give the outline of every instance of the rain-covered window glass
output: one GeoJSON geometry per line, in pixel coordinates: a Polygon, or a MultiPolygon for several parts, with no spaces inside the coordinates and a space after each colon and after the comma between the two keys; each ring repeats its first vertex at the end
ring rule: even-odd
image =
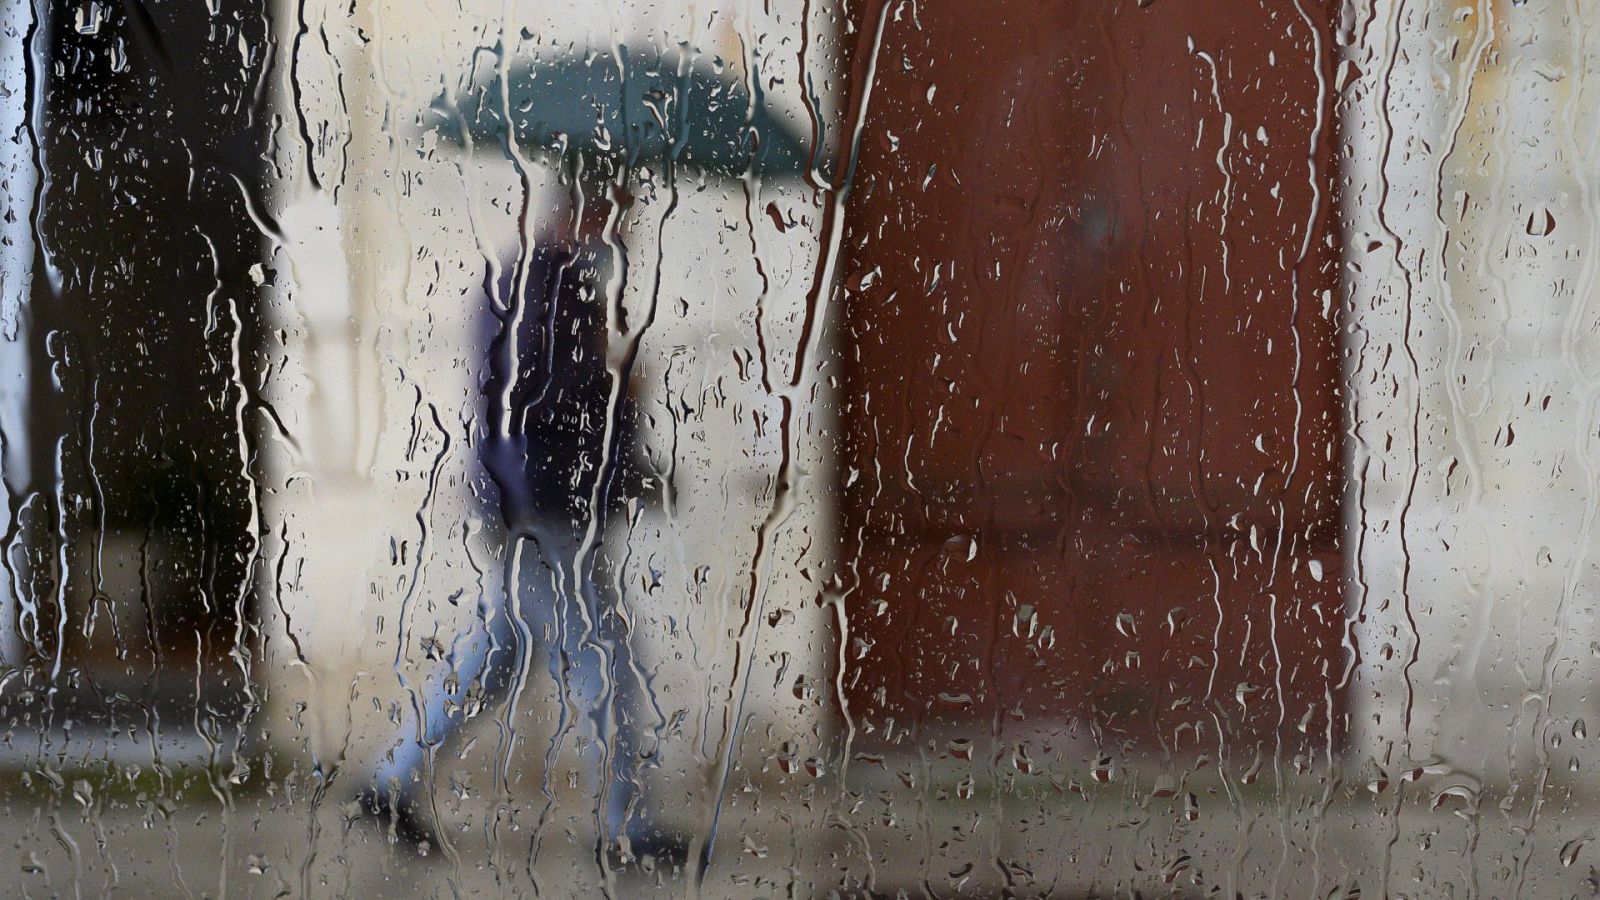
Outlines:
{"type": "Polygon", "coordinates": [[[1566,0],[988,0],[449,0],[2,0],[0,30],[0,847],[5,896],[1562,897],[1600,894],[1600,705],[1600,147],[1600,11],[1566,0]]]}

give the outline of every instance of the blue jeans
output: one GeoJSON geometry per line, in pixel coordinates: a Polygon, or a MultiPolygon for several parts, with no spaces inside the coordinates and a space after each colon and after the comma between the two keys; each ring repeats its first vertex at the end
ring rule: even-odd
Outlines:
{"type": "Polygon", "coordinates": [[[402,717],[393,749],[375,768],[373,785],[384,797],[397,790],[399,803],[413,803],[429,750],[443,750],[478,712],[490,714],[507,702],[516,703],[526,658],[526,683],[531,683],[542,668],[554,683],[562,709],[558,719],[558,740],[568,749],[587,736],[582,756],[592,784],[604,795],[606,840],[615,840],[628,830],[628,808],[638,793],[637,714],[643,687],[633,675],[623,623],[615,614],[610,588],[595,576],[594,552],[587,554],[578,579],[572,574],[582,538],[564,525],[516,542],[507,571],[510,589],[480,594],[474,626],[455,636],[446,656],[450,674],[415,679],[411,706],[402,717]],[[515,591],[515,607],[506,601],[515,591]]]}

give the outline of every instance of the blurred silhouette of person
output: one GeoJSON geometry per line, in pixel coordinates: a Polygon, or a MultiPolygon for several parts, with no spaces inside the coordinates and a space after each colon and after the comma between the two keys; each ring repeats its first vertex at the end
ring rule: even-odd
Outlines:
{"type": "Polygon", "coordinates": [[[484,423],[478,439],[478,458],[495,490],[487,493],[505,530],[506,584],[478,598],[479,627],[459,636],[449,651],[450,679],[423,679],[393,751],[380,762],[367,796],[372,812],[391,817],[398,834],[412,844],[437,843],[422,776],[428,748],[443,748],[464,729],[468,709],[492,709],[517,702],[515,687],[536,677],[540,665],[556,685],[562,706],[556,722],[567,747],[584,736],[582,755],[596,792],[602,841],[629,856],[629,808],[637,796],[634,779],[639,763],[631,714],[644,688],[631,677],[626,629],[603,574],[607,563],[603,545],[606,520],[643,486],[634,459],[633,405],[607,364],[608,336],[603,287],[609,252],[602,242],[552,238],[536,240],[523,261],[513,257],[485,275],[484,423]]]}
{"type": "MultiPolygon", "coordinates": [[[[798,177],[812,161],[807,136],[765,106],[756,72],[746,85],[741,76],[694,54],[622,48],[626,64],[578,53],[518,66],[507,76],[434,101],[433,125],[447,144],[497,151],[509,137],[560,169],[581,201],[563,223],[571,232],[542,234],[517,260],[506,260],[484,279],[491,315],[480,460],[493,483],[510,559],[503,596],[484,600],[484,629],[455,650],[456,687],[419,696],[422,741],[404,740],[376,781],[404,783],[425,756],[423,745],[438,746],[460,727],[461,717],[444,715],[476,683],[485,696],[513,703],[531,650],[539,651],[561,693],[560,737],[574,732],[593,741],[583,752],[594,777],[601,832],[622,856],[681,853],[673,838],[651,828],[638,785],[639,768],[652,764],[638,722],[649,694],[628,648],[627,622],[605,576],[611,565],[604,543],[608,520],[647,486],[637,455],[627,355],[611,353],[625,323],[612,321],[605,283],[617,261],[601,235],[633,201],[625,185],[635,167],[656,167],[669,184],[680,169],[706,177],[798,177]]],[[[381,804],[420,831],[420,814],[405,789],[381,804]]]]}

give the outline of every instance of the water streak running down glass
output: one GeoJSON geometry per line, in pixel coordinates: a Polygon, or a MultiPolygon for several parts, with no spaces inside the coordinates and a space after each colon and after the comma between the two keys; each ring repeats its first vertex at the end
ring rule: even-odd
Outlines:
{"type": "Polygon", "coordinates": [[[1016,0],[603,1],[5,0],[0,22],[0,843],[14,861],[5,896],[1382,897],[1564,897],[1600,894],[1600,748],[1590,743],[1600,671],[1600,117],[1600,14],[1572,1],[1016,0]]]}

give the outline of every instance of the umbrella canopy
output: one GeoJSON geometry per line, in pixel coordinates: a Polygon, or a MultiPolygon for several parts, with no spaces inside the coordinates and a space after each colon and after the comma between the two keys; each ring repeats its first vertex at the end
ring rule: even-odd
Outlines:
{"type": "Polygon", "coordinates": [[[767,106],[756,76],[756,102],[752,104],[743,79],[729,68],[718,68],[705,59],[689,59],[675,52],[650,54],[624,50],[622,54],[602,53],[562,56],[550,61],[513,67],[503,85],[499,77],[474,85],[456,98],[441,97],[432,105],[433,127],[449,142],[499,145],[507,131],[507,107],[516,141],[526,150],[538,150],[570,161],[582,156],[586,163],[604,162],[613,166],[658,164],[669,161],[713,174],[738,175],[750,170],[764,175],[800,173],[809,162],[809,128],[767,106]]]}

